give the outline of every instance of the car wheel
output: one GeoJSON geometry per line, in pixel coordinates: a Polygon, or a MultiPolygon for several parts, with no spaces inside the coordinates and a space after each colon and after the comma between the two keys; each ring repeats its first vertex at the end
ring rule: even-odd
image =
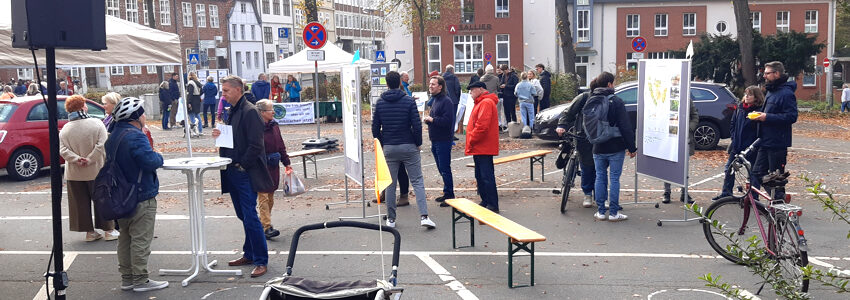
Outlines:
{"type": "Polygon", "coordinates": [[[40,154],[30,149],[19,149],[11,157],[7,166],[8,173],[13,179],[21,181],[30,180],[36,177],[43,166],[42,160],[40,154]]]}
{"type": "Polygon", "coordinates": [[[698,125],[694,133],[695,148],[698,150],[711,150],[715,148],[718,144],[720,137],[719,132],[719,128],[714,124],[710,122],[705,121],[701,121],[698,125]]]}

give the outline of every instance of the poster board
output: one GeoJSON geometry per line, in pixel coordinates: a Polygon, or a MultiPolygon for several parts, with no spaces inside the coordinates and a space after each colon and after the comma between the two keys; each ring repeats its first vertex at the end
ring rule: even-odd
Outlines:
{"type": "Polygon", "coordinates": [[[361,185],[363,184],[362,150],[362,136],[360,106],[360,85],[359,68],[356,66],[346,66],[341,68],[340,79],[343,110],[342,114],[343,118],[343,133],[345,161],[345,172],[346,176],[361,185]]]}
{"type": "Polygon", "coordinates": [[[465,101],[465,106],[466,108],[464,114],[463,121],[463,125],[467,127],[474,105],[474,98],[473,100],[469,93],[462,93],[460,99],[461,103],[465,101]]]}
{"type": "Polygon", "coordinates": [[[314,102],[297,102],[293,103],[274,103],[274,118],[280,125],[301,124],[306,124],[315,123],[314,102]]]}
{"type": "Polygon", "coordinates": [[[667,59],[641,60],[638,66],[638,90],[637,133],[636,138],[638,151],[636,158],[636,173],[681,186],[687,185],[688,163],[688,143],[689,136],[688,121],[690,105],[688,98],[690,86],[690,78],[691,64],[690,60],[667,59]]]}

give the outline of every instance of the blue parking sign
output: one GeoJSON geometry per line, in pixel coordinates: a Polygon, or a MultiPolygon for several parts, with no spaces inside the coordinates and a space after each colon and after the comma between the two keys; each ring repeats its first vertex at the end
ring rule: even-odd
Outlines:
{"type": "Polygon", "coordinates": [[[289,38],[289,29],[287,28],[279,28],[278,31],[278,37],[281,38],[289,38]]]}

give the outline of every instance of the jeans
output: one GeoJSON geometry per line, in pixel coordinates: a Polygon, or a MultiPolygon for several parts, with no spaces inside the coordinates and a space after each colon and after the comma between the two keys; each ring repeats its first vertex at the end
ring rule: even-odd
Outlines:
{"type": "Polygon", "coordinates": [[[504,109],[505,119],[506,123],[515,122],[517,121],[516,110],[517,98],[505,98],[503,103],[504,109]]]}
{"type": "Polygon", "coordinates": [[[198,113],[196,113],[190,112],[189,115],[190,121],[192,124],[196,124],[198,125],[197,128],[199,133],[202,132],[201,119],[198,113]]]}
{"type": "Polygon", "coordinates": [[[585,195],[592,195],[595,185],[596,176],[595,165],[593,159],[592,149],[593,145],[589,143],[586,139],[578,139],[577,146],[579,153],[579,158],[581,169],[581,186],[582,190],[585,195]]]}
{"type": "Polygon", "coordinates": [[[449,199],[455,198],[453,186],[453,180],[451,166],[451,155],[452,141],[433,141],[432,143],[431,150],[433,155],[439,172],[442,178],[444,184],[443,193],[444,198],[449,199]]]}
{"type": "Polygon", "coordinates": [[[503,127],[507,125],[507,122],[505,120],[504,105],[504,99],[500,97],[497,106],[498,113],[499,119],[499,124],[502,128],[503,127]]]}
{"type": "Polygon", "coordinates": [[[291,98],[290,96],[289,101],[290,102],[301,102],[300,100],[300,96],[299,98],[291,98]]]}
{"type": "MultiPolygon", "coordinates": [[[[784,172],[787,159],[787,148],[778,148],[770,149],[760,148],[757,153],[752,173],[754,178],[753,187],[760,188],[762,184],[763,177],[769,173],[778,170],[784,172]]],[[[784,188],[777,188],[773,195],[773,199],[784,199],[785,195],[784,188]]]]}
{"type": "Polygon", "coordinates": [[[388,219],[396,220],[396,197],[395,190],[398,179],[398,171],[401,165],[405,167],[416,196],[417,205],[420,215],[428,215],[427,204],[424,183],[424,178],[422,174],[420,153],[418,147],[413,144],[403,144],[399,145],[385,145],[383,149],[389,170],[393,178],[393,183],[385,190],[388,211],[387,215],[388,219]]]}
{"type": "Polygon", "coordinates": [[[846,101],[841,103],[841,111],[842,113],[845,112],[845,108],[846,108],[850,109],[850,101],[846,101]]]}
{"type": "Polygon", "coordinates": [[[202,115],[203,115],[204,126],[208,126],[208,124],[211,124],[212,129],[213,128],[215,127],[215,123],[216,105],[214,104],[204,104],[202,105],[203,109],[202,115]],[[210,117],[209,121],[212,123],[208,123],[208,112],[210,116],[210,117]]]}
{"type": "Polygon", "coordinates": [[[118,239],[117,252],[119,267],[119,271],[122,277],[122,282],[132,282],[134,284],[141,284],[147,282],[149,277],[149,273],[147,269],[148,262],[151,252],[151,244],[154,236],[155,220],[157,205],[155,197],[138,203],[135,211],[131,217],[116,220],[119,226],[120,235],[118,239]]]}
{"type": "Polygon", "coordinates": [[[605,200],[609,200],[609,209],[610,215],[617,215],[620,208],[619,203],[620,181],[625,155],[625,151],[606,154],[593,154],[596,172],[595,191],[596,191],[595,198],[599,213],[604,215],[606,213],[605,200]],[[610,168],[610,177],[609,174],[609,166],[610,168]]]}
{"type": "Polygon", "coordinates": [[[523,125],[528,126],[533,129],[534,116],[535,114],[533,108],[534,110],[534,105],[533,103],[521,102],[520,105],[520,109],[523,125]]]}
{"type": "Polygon", "coordinates": [[[478,193],[482,200],[480,204],[482,206],[497,212],[499,211],[498,197],[494,171],[493,156],[489,155],[474,155],[473,157],[477,189],[478,193]]]}
{"type": "Polygon", "coordinates": [[[251,261],[258,266],[267,265],[268,261],[268,250],[262,224],[259,219],[256,207],[258,194],[252,187],[248,174],[231,167],[229,167],[224,171],[227,178],[228,188],[237,217],[242,222],[245,235],[245,240],[243,244],[243,257],[251,261]]]}
{"type": "Polygon", "coordinates": [[[169,129],[168,124],[169,126],[170,108],[169,110],[170,105],[167,105],[163,103],[165,102],[160,102],[161,113],[162,117],[162,129],[169,129]]]}

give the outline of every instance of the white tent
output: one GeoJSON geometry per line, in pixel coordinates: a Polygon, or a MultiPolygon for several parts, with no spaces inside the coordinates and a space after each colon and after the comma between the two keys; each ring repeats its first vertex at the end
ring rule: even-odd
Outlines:
{"type": "MultiPolygon", "coordinates": [[[[268,73],[313,73],[315,69],[314,61],[308,61],[306,51],[311,50],[307,48],[285,59],[269,64],[268,73]]],[[[346,52],[332,43],[327,43],[321,50],[325,50],[325,61],[318,61],[318,72],[339,72],[342,66],[352,65],[353,55],[346,52]]],[[[365,59],[360,59],[353,64],[364,70],[368,69],[372,61],[365,59]]]]}

